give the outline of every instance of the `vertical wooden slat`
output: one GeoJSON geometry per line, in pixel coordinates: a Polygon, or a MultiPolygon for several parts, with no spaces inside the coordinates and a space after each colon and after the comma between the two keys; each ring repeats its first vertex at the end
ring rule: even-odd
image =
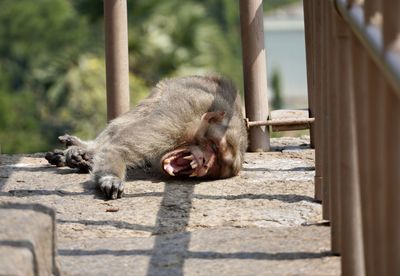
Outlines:
{"type": "Polygon", "coordinates": [[[330,118],[330,129],[328,133],[329,139],[329,152],[330,160],[328,169],[329,193],[330,198],[331,242],[332,252],[336,254],[341,254],[341,205],[340,182],[340,149],[339,151],[342,131],[341,124],[339,118],[340,112],[341,112],[339,103],[340,97],[340,91],[338,91],[338,81],[341,68],[338,66],[337,53],[335,26],[332,21],[335,20],[336,12],[331,4],[328,15],[329,25],[329,39],[330,43],[328,47],[330,53],[329,64],[330,64],[328,73],[331,77],[329,84],[329,88],[330,118]]]}
{"type": "MultiPolygon", "coordinates": [[[[357,114],[358,150],[361,199],[363,227],[364,252],[366,275],[386,275],[382,268],[382,261],[384,254],[379,245],[379,239],[383,238],[379,232],[383,225],[379,225],[383,218],[376,217],[380,212],[382,203],[378,195],[382,195],[381,189],[384,184],[376,178],[378,167],[376,156],[382,145],[376,143],[383,143],[377,139],[382,134],[378,118],[381,118],[382,111],[379,105],[376,104],[385,96],[377,91],[382,91],[380,73],[373,61],[362,50],[358,40],[355,40],[354,55],[354,61],[358,62],[353,73],[366,76],[358,85],[356,92],[357,102],[356,108],[357,114]],[[363,52],[362,56],[357,56],[359,52],[363,52]]],[[[369,28],[374,27],[378,27],[379,21],[380,5],[379,0],[367,0],[364,4],[364,14],[365,26],[369,28]]]]}
{"type": "MultiPolygon", "coordinates": [[[[379,69],[373,61],[369,60],[368,64],[367,93],[368,109],[367,120],[368,122],[366,140],[367,145],[366,152],[368,163],[366,167],[365,183],[367,190],[366,194],[368,205],[365,209],[366,215],[364,215],[364,230],[365,250],[366,266],[368,275],[387,275],[385,241],[386,237],[385,212],[384,196],[386,187],[385,182],[385,159],[384,142],[386,124],[384,115],[385,111],[385,101],[386,95],[379,69]]],[[[380,22],[379,22],[381,7],[379,1],[367,1],[365,4],[365,18],[367,26],[380,28],[380,22]]]]}
{"type": "Polygon", "coordinates": [[[328,16],[330,7],[329,5],[330,1],[321,1],[321,13],[322,17],[321,21],[322,29],[322,38],[321,61],[322,63],[320,69],[322,71],[321,76],[321,81],[322,99],[321,103],[322,111],[322,149],[323,154],[322,173],[323,176],[322,181],[322,191],[323,193],[322,198],[323,204],[323,219],[330,220],[330,200],[329,189],[328,168],[330,160],[329,151],[329,137],[328,132],[330,128],[329,123],[331,122],[329,121],[328,88],[329,77],[327,70],[329,65],[328,62],[328,57],[329,53],[327,50],[331,42],[329,40],[329,25],[328,16]]]}
{"type": "MultiPolygon", "coordinates": [[[[400,128],[399,124],[400,120],[400,97],[396,93],[398,88],[388,85],[386,90],[387,100],[387,104],[385,113],[387,126],[385,130],[386,139],[384,149],[386,156],[386,161],[385,165],[386,171],[386,190],[385,197],[387,237],[386,241],[387,275],[400,275],[400,196],[400,128]]],[[[383,29],[385,50],[395,50],[399,56],[399,51],[393,49],[398,48],[400,41],[400,18],[399,14],[400,10],[400,1],[392,0],[385,0],[383,3],[383,29]]]]}
{"type": "Polygon", "coordinates": [[[128,111],[130,107],[129,92],[129,69],[127,20],[127,5],[126,0],[104,0],[105,29],[106,51],[106,75],[107,97],[107,119],[111,120],[128,111]]]}
{"type": "Polygon", "coordinates": [[[357,147],[355,127],[354,96],[353,83],[353,79],[350,32],[348,28],[340,17],[336,16],[334,21],[336,26],[338,62],[340,70],[338,71],[337,90],[340,94],[340,112],[341,134],[340,159],[340,188],[341,194],[340,198],[341,202],[341,241],[342,275],[365,275],[365,268],[364,264],[362,231],[361,208],[361,203],[359,186],[357,156],[357,147]]]}
{"type": "Polygon", "coordinates": [[[369,144],[367,149],[369,153],[369,181],[368,185],[369,191],[370,206],[368,211],[371,211],[372,217],[371,225],[366,230],[372,237],[372,270],[376,273],[370,275],[386,275],[385,258],[385,251],[384,249],[386,236],[385,233],[385,221],[384,217],[385,213],[384,193],[386,188],[385,181],[386,176],[384,175],[385,167],[384,137],[386,125],[384,116],[385,108],[385,91],[378,69],[374,63],[370,60],[368,68],[368,78],[367,82],[368,86],[369,109],[368,118],[369,124],[368,128],[369,144]]]}
{"type": "Polygon", "coordinates": [[[385,164],[387,173],[385,202],[386,206],[385,218],[387,228],[384,243],[386,240],[386,252],[385,256],[387,261],[387,275],[400,275],[400,202],[400,143],[400,129],[399,125],[400,119],[400,100],[391,87],[388,89],[386,113],[387,122],[385,148],[386,160],[385,164]]]}
{"type": "MultiPolygon", "coordinates": [[[[315,92],[314,96],[315,110],[315,121],[314,125],[315,135],[315,179],[314,177],[315,185],[315,200],[322,201],[323,197],[323,165],[322,167],[323,159],[323,120],[323,115],[322,102],[323,98],[322,81],[322,51],[323,47],[322,43],[323,39],[322,16],[322,1],[312,0],[314,20],[313,24],[314,40],[314,68],[315,66],[314,75],[314,83],[313,81],[315,92]]],[[[325,206],[325,201],[321,203],[325,206]]]]}
{"type": "MultiPolygon", "coordinates": [[[[317,52],[320,46],[318,44],[320,40],[318,36],[318,26],[317,22],[318,16],[316,12],[317,6],[316,1],[312,0],[304,0],[304,13],[306,40],[307,70],[308,93],[309,111],[309,117],[313,116],[318,120],[320,116],[318,105],[315,103],[319,102],[319,98],[321,91],[317,91],[317,73],[318,69],[317,64],[318,61],[317,56],[318,56],[317,52]]],[[[317,201],[322,201],[322,192],[321,169],[322,163],[320,135],[318,128],[320,123],[315,123],[310,130],[311,140],[311,145],[315,150],[315,177],[314,182],[315,192],[314,196],[317,201]]]]}
{"type": "Polygon", "coordinates": [[[368,70],[369,60],[367,55],[357,38],[353,37],[352,47],[353,62],[354,66],[353,66],[355,105],[356,126],[357,136],[358,169],[361,200],[363,235],[364,251],[366,270],[368,276],[373,270],[374,262],[372,254],[372,234],[373,230],[372,209],[373,198],[370,189],[370,168],[369,129],[374,128],[369,122],[369,111],[368,78],[369,77],[368,70]]]}
{"type": "MultiPolygon", "coordinates": [[[[269,112],[268,110],[266,70],[266,56],[264,44],[263,9],[262,4],[262,0],[240,0],[240,12],[241,32],[242,46],[243,68],[244,81],[245,101],[246,116],[251,121],[259,120],[260,121],[267,120],[269,112]]],[[[249,134],[249,151],[268,151],[270,147],[269,136],[269,129],[265,126],[250,127],[249,134]]]]}
{"type": "MultiPolygon", "coordinates": [[[[308,103],[309,117],[315,117],[315,87],[314,83],[315,79],[315,66],[314,49],[315,41],[314,26],[315,26],[314,22],[315,18],[314,13],[313,0],[304,0],[303,3],[304,20],[305,32],[306,56],[307,77],[308,97],[308,103]]],[[[313,123],[310,128],[310,142],[311,148],[315,148],[315,131],[313,123]]]]}

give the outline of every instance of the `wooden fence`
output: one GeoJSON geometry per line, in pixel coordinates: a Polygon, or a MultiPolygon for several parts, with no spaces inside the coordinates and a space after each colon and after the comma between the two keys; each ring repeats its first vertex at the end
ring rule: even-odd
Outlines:
{"type": "Polygon", "coordinates": [[[323,201],[323,217],[330,221],[332,236],[332,252],[342,255],[342,275],[400,275],[400,0],[367,0],[363,1],[327,0],[304,0],[309,93],[315,107],[316,187],[316,198],[323,201]]]}

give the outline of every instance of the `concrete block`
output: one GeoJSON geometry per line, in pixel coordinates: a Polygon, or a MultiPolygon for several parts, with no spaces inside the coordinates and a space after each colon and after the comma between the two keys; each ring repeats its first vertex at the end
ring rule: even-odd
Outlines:
{"type": "Polygon", "coordinates": [[[55,210],[39,204],[24,204],[18,203],[6,202],[0,204],[0,275],[58,275],[59,273],[55,260],[56,255],[55,234],[55,210]]]}

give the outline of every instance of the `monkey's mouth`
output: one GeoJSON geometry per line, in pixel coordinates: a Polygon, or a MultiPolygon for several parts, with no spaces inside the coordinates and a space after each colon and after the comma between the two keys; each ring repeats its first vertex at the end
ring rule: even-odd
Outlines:
{"type": "Polygon", "coordinates": [[[190,146],[188,147],[180,148],[165,154],[161,160],[162,166],[163,171],[169,175],[174,176],[178,176],[201,177],[207,175],[209,169],[213,167],[215,162],[216,158],[215,152],[210,147],[206,146],[206,148],[201,148],[198,146],[190,146]]]}

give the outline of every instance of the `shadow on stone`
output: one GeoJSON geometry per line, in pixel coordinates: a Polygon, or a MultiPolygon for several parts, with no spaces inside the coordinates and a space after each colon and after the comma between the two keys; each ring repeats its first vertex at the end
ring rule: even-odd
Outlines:
{"type": "Polygon", "coordinates": [[[251,199],[255,199],[278,200],[283,202],[292,203],[298,202],[302,201],[315,202],[315,199],[313,197],[301,195],[293,194],[274,194],[276,195],[270,194],[242,194],[238,195],[228,195],[224,196],[214,195],[194,195],[193,197],[197,199],[223,200],[230,200],[251,199]]]}
{"type": "Polygon", "coordinates": [[[183,268],[186,254],[190,240],[191,234],[185,231],[190,219],[190,211],[192,204],[192,197],[195,185],[191,184],[182,185],[169,183],[165,185],[164,195],[157,216],[156,226],[153,234],[156,235],[148,269],[147,275],[183,275],[183,268]],[[165,236],[166,233],[182,232],[180,239],[168,239],[169,235],[165,236]]]}
{"type": "Polygon", "coordinates": [[[263,171],[270,172],[277,172],[281,171],[286,172],[293,172],[300,171],[298,172],[307,171],[314,171],[316,167],[312,166],[305,166],[303,167],[296,167],[288,169],[271,169],[263,167],[256,167],[244,168],[241,170],[246,171],[256,171],[265,172],[263,171]]]}
{"type": "MultiPolygon", "coordinates": [[[[243,252],[225,253],[209,251],[203,251],[199,252],[193,251],[186,251],[185,253],[181,253],[181,257],[187,259],[206,259],[211,260],[216,259],[242,259],[265,260],[292,260],[313,259],[317,259],[334,256],[331,251],[313,252],[280,252],[276,253],[260,252],[243,252]]],[[[91,256],[102,255],[125,256],[133,256],[137,255],[146,256],[152,256],[154,252],[153,250],[116,250],[104,249],[94,250],[72,249],[63,249],[58,251],[59,255],[64,256],[91,256]]],[[[163,256],[164,262],[163,264],[157,263],[156,266],[168,266],[167,260],[169,259],[168,254],[163,256]]],[[[166,253],[168,250],[168,238],[163,237],[167,240],[165,242],[166,248],[160,248],[162,253],[166,253]]],[[[176,250],[170,251],[169,255],[174,255],[175,258],[180,249],[176,248],[176,250]]],[[[173,263],[176,264],[176,258],[173,263]]],[[[182,240],[187,241],[184,237],[182,240]]],[[[186,234],[190,234],[187,231],[186,234]]]]}
{"type": "Polygon", "coordinates": [[[101,220],[67,220],[59,219],[58,218],[57,223],[64,224],[77,224],[88,225],[101,226],[108,225],[112,226],[116,228],[134,230],[136,230],[148,232],[152,232],[154,231],[154,227],[146,226],[138,224],[133,224],[122,221],[108,220],[101,221],[101,220]]]}

